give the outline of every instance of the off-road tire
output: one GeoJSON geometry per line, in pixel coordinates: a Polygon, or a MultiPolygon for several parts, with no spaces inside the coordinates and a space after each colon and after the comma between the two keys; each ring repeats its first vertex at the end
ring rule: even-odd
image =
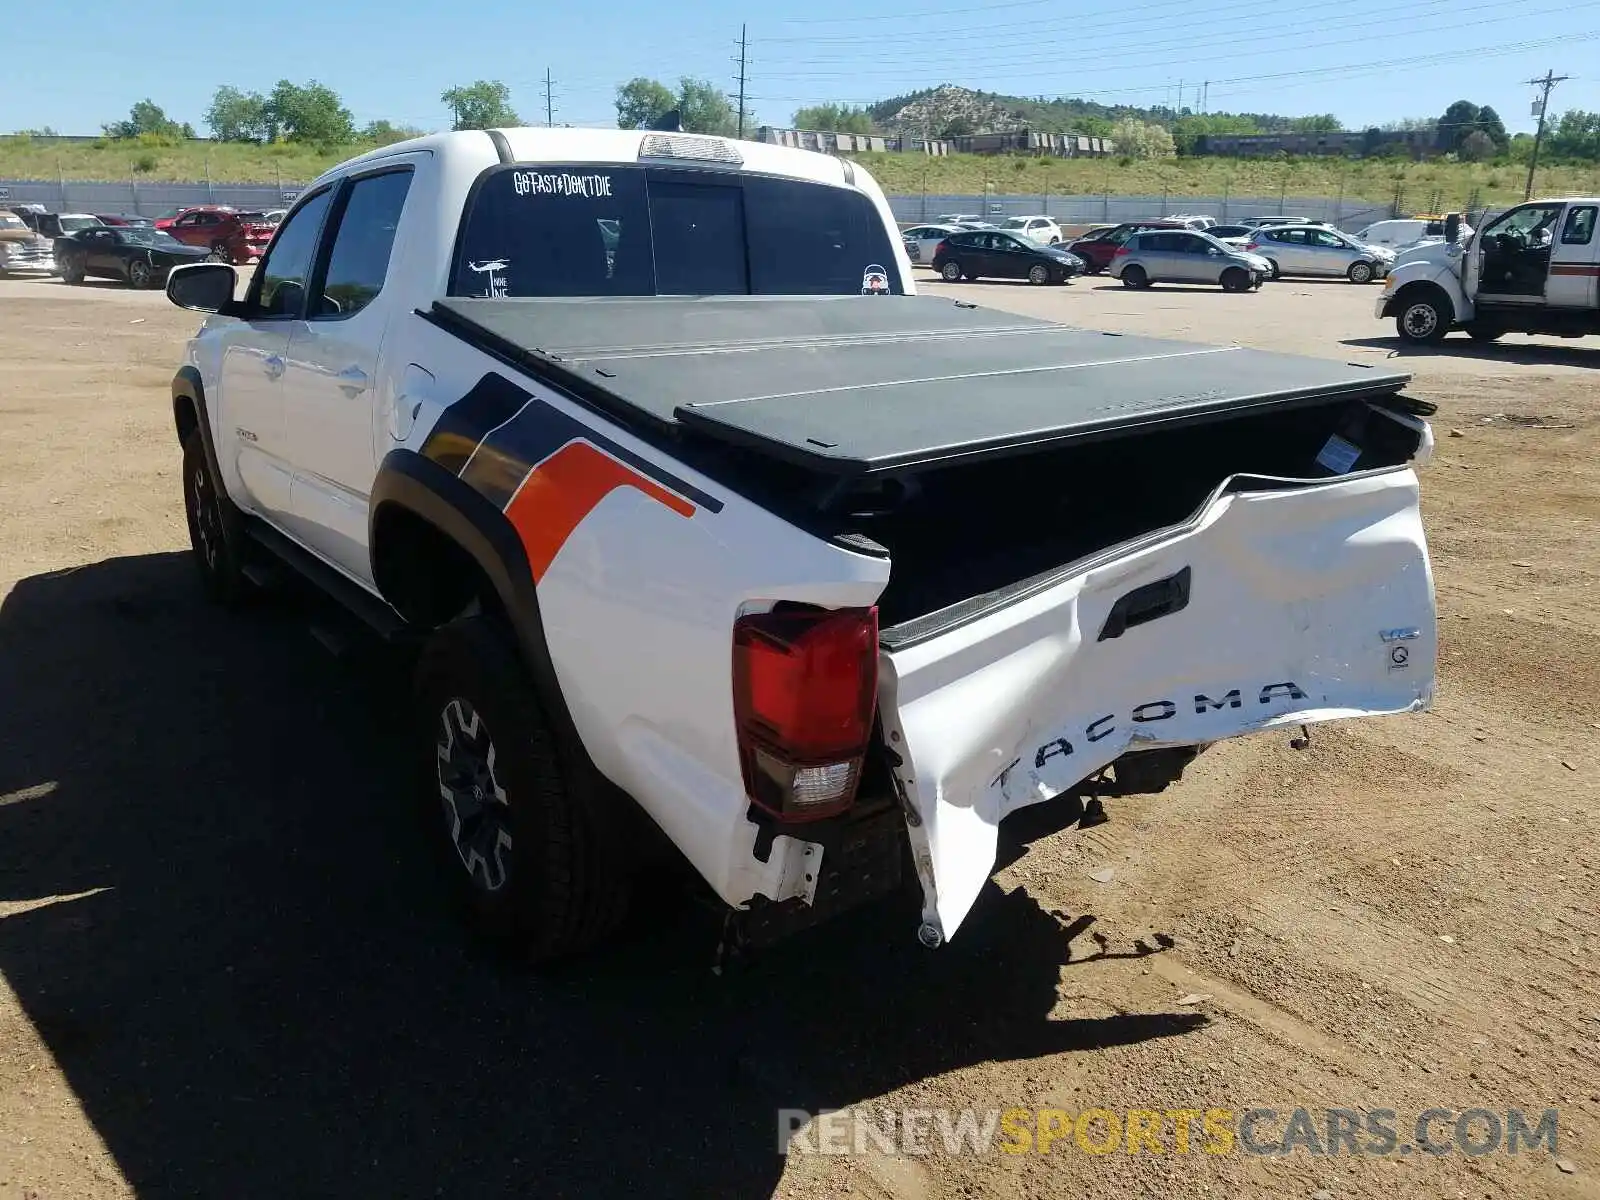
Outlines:
{"type": "Polygon", "coordinates": [[[208,464],[200,431],[190,432],[183,445],[183,488],[185,512],[195,560],[207,599],[225,607],[237,606],[248,594],[253,586],[243,573],[244,532],[241,514],[219,485],[208,464]]]}
{"type": "Polygon", "coordinates": [[[563,752],[508,631],[497,616],[477,615],[458,619],[433,633],[419,654],[413,689],[413,724],[421,805],[441,873],[473,930],[503,952],[535,964],[567,957],[590,947],[615,930],[628,912],[628,879],[621,848],[611,839],[595,787],[575,784],[588,775],[563,752]],[[498,887],[491,889],[488,863],[483,878],[467,870],[468,853],[457,840],[470,838],[470,819],[445,793],[456,788],[444,747],[465,728],[460,721],[468,708],[492,751],[492,780],[506,801],[490,809],[510,837],[510,850],[493,868],[505,870],[498,887]]]}

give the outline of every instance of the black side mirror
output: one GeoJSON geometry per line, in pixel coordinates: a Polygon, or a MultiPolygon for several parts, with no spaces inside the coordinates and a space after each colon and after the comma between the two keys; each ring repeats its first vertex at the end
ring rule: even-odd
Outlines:
{"type": "Polygon", "coordinates": [[[1446,216],[1444,224],[1444,239],[1447,244],[1456,244],[1459,238],[1462,220],[1461,213],[1451,213],[1446,216]]]}
{"type": "Polygon", "coordinates": [[[237,284],[237,274],[230,264],[202,262],[178,266],[169,273],[166,288],[167,298],[178,307],[195,311],[218,313],[235,307],[233,298],[237,284]]]}

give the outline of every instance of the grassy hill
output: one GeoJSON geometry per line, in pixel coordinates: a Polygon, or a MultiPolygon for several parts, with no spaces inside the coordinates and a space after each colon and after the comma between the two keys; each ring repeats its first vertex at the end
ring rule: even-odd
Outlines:
{"type": "MultiPolygon", "coordinates": [[[[1461,207],[1475,191],[1484,205],[1521,201],[1526,168],[1512,165],[1325,159],[1269,160],[1182,158],[1161,161],[1077,160],[968,156],[929,158],[908,154],[868,154],[856,156],[890,193],[979,195],[983,192],[1092,195],[1169,194],[1176,206],[1184,196],[1338,196],[1342,190],[1347,200],[1386,204],[1402,186],[1408,206],[1422,208],[1438,192],[1445,206],[1461,207]]],[[[59,142],[0,136],[0,179],[184,182],[209,179],[221,183],[305,183],[330,166],[373,147],[359,144],[322,153],[309,146],[190,143],[169,147],[149,147],[115,141],[59,142]]],[[[1600,193],[1600,165],[1541,167],[1536,187],[1540,194],[1600,193]]]]}

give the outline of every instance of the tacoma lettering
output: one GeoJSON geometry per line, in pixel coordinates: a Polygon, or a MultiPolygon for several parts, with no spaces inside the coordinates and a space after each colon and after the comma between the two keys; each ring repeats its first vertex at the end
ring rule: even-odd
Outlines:
{"type": "MultiPolygon", "coordinates": [[[[1177,716],[1180,702],[1168,699],[1157,699],[1134,706],[1127,715],[1132,723],[1145,724],[1168,720],[1177,716]]],[[[1242,688],[1233,688],[1216,699],[1201,691],[1193,695],[1194,713],[1198,715],[1243,707],[1242,688]]],[[[1308,694],[1293,680],[1260,685],[1258,692],[1258,703],[1265,706],[1276,700],[1305,700],[1308,694]]],[[[1067,737],[1057,737],[1039,746],[1034,756],[1035,769],[1043,769],[1049,759],[1072,756],[1075,752],[1073,744],[1067,737]]],[[[1116,732],[1115,714],[1107,714],[1088,723],[1083,730],[1084,741],[1093,744],[1116,732]]],[[[990,786],[1003,786],[1011,771],[1017,765],[1014,761],[992,781],[990,786]]]]}

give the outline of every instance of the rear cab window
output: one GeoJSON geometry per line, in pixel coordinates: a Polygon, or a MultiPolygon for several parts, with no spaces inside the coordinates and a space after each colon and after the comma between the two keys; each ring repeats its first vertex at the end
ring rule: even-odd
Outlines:
{"type": "Polygon", "coordinates": [[[889,233],[870,199],[852,189],[800,180],[723,170],[614,164],[514,164],[489,168],[475,185],[462,218],[449,292],[460,297],[855,294],[883,289],[904,294],[889,233]]]}

